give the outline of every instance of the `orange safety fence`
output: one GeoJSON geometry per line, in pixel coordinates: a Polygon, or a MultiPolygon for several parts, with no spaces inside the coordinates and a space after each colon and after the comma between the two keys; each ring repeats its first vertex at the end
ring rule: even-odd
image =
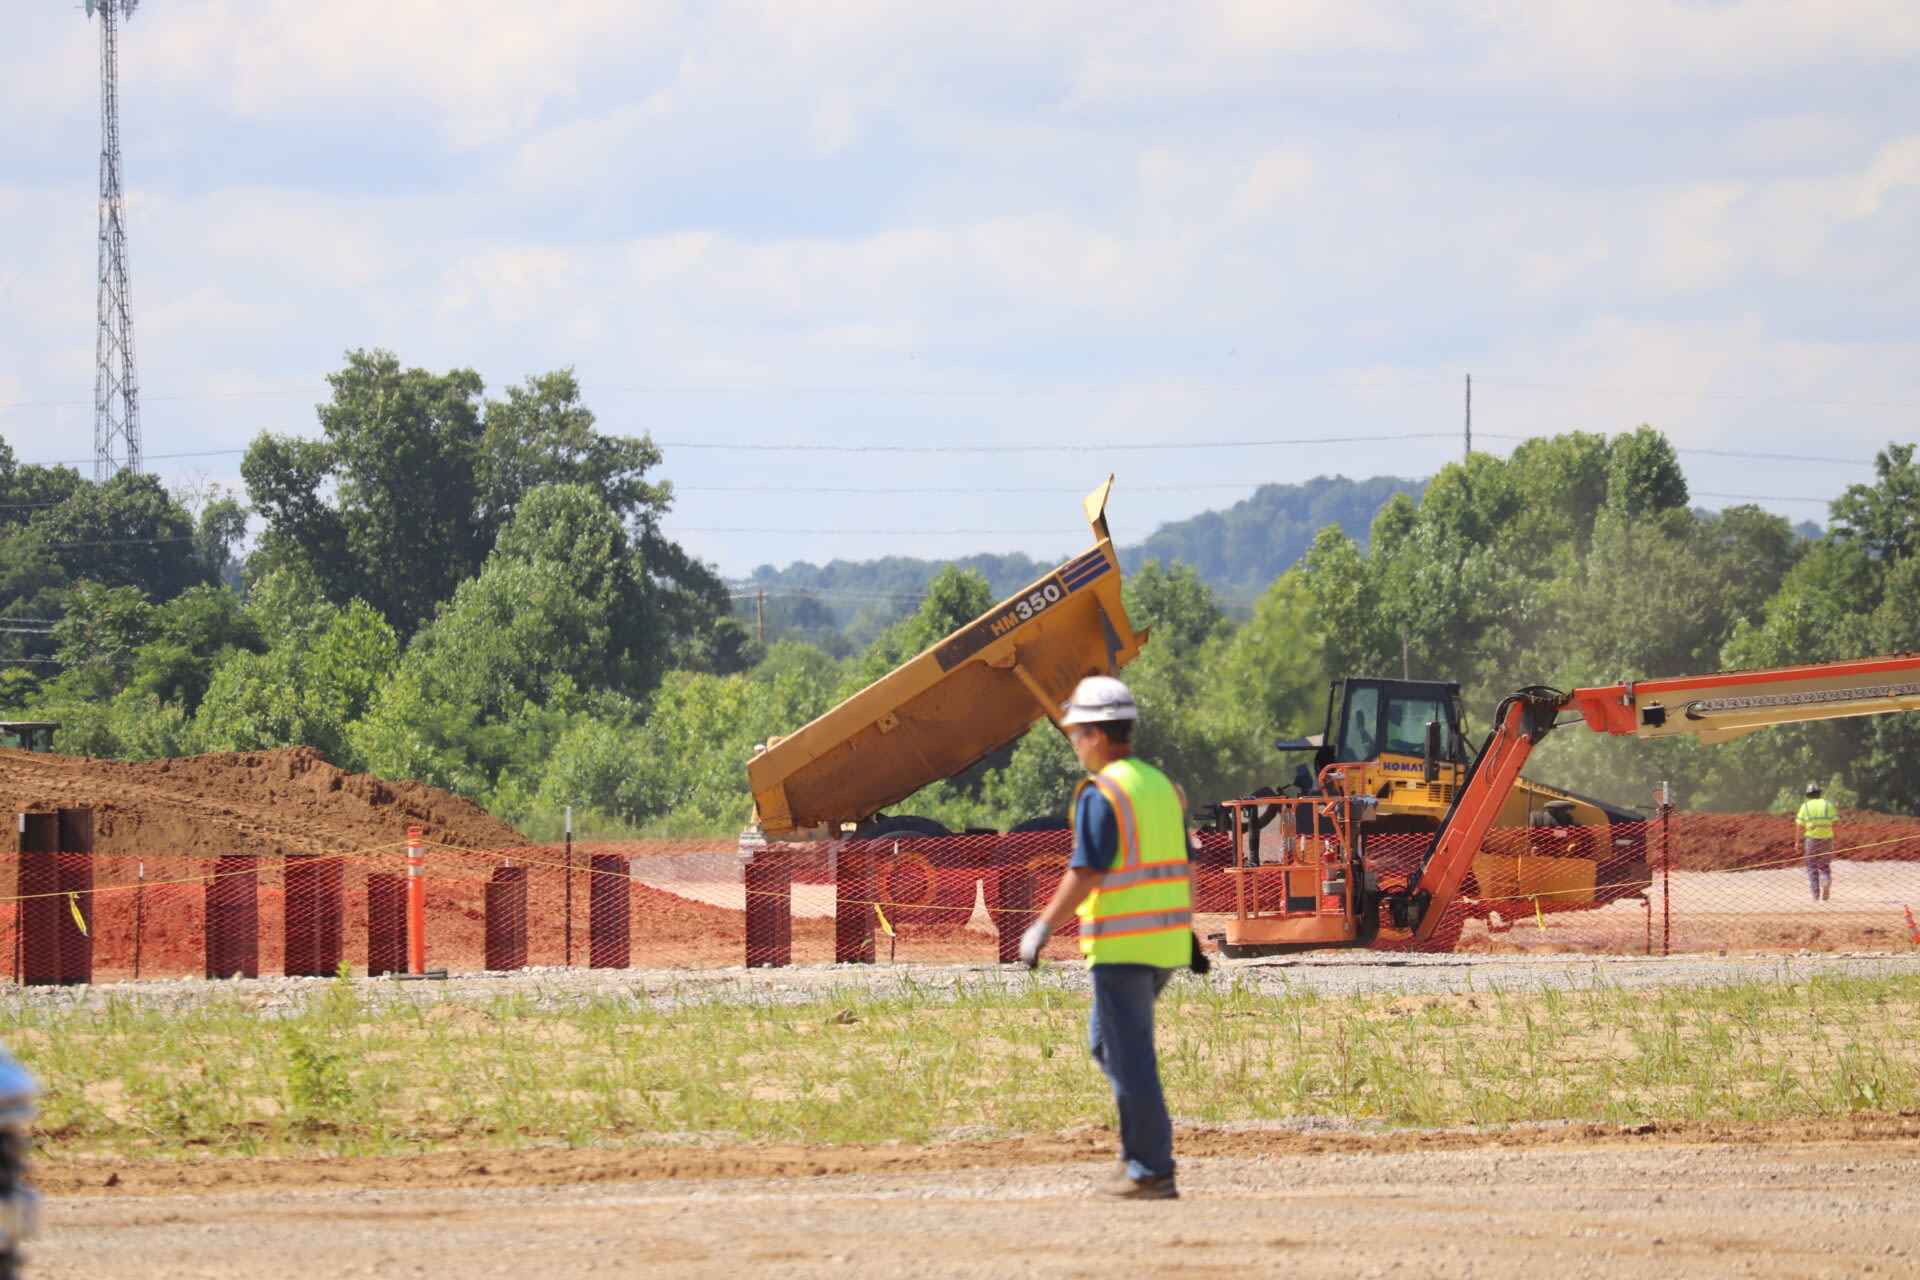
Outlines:
{"type": "MultiPolygon", "coordinates": [[[[425,966],[456,973],[564,966],[623,969],[866,962],[988,963],[1011,959],[1019,934],[1051,892],[1072,848],[1068,831],[780,844],[744,853],[734,841],[686,844],[664,854],[639,841],[470,850],[430,844],[423,848],[425,966]]],[[[1816,900],[1791,819],[1679,812],[1611,827],[1507,828],[1490,833],[1435,941],[1439,949],[1633,954],[1709,950],[1886,950],[1912,947],[1905,913],[1920,900],[1920,822],[1842,823],[1833,845],[1831,895],[1816,900]]],[[[398,973],[407,971],[406,847],[399,831],[393,844],[315,856],[0,855],[0,942],[12,980],[32,983],[211,977],[398,973]]],[[[1231,836],[1208,831],[1198,837],[1196,927],[1203,937],[1220,932],[1234,908],[1231,836]]],[[[1429,840],[1422,834],[1366,834],[1362,848],[1366,868],[1388,889],[1415,873],[1429,840]]],[[[1078,946],[1071,926],[1049,946],[1050,958],[1071,959],[1078,946]]]]}

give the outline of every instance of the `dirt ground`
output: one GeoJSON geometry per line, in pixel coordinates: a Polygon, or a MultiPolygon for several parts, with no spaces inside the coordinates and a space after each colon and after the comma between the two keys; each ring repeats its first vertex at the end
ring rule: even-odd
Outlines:
{"type": "Polygon", "coordinates": [[[1085,1190],[1106,1167],[1112,1136],[1091,1131],[1011,1142],[868,1148],[750,1147],[450,1154],[419,1159],[216,1162],[144,1166],[66,1165],[47,1169],[48,1231],[32,1252],[32,1274],[40,1277],[531,1276],[647,1275],[665,1277],[879,1275],[972,1276],[1213,1275],[1514,1277],[1615,1275],[1801,1277],[1916,1274],[1920,1261],[1920,1116],[1845,1119],[1805,1125],[1617,1130],[1574,1125],[1482,1133],[1372,1135],[1298,1127],[1181,1131],[1183,1200],[1156,1204],[1099,1204],[1085,1190]]]}
{"type": "Polygon", "coordinates": [[[313,748],[221,753],[130,763],[0,749],[0,811],[42,812],[63,807],[95,810],[95,852],[111,859],[135,856],[208,858],[230,855],[338,854],[404,841],[407,826],[422,826],[428,842],[472,849],[496,849],[526,844],[519,832],[473,803],[413,781],[393,782],[336,768],[313,748]]]}

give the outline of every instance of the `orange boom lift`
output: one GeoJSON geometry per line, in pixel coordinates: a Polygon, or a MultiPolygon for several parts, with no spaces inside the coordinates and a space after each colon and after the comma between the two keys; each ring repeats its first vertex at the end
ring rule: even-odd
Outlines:
{"type": "MultiPolygon", "coordinates": [[[[1777,724],[1920,710],[1920,653],[1843,661],[1630,682],[1564,692],[1540,686],[1523,687],[1498,704],[1493,732],[1470,765],[1419,864],[1400,882],[1383,887],[1366,855],[1366,833],[1380,803],[1354,766],[1332,765],[1322,771],[1318,796],[1249,798],[1225,803],[1234,838],[1235,911],[1216,941],[1230,957],[1326,948],[1374,946],[1385,932],[1389,945],[1425,947],[1441,929],[1459,927],[1445,918],[1536,745],[1558,726],[1582,722],[1595,732],[1651,738],[1691,735],[1716,744],[1777,724]],[[1263,859],[1259,830],[1284,816],[1263,859]]],[[[1428,725],[1428,773],[1442,725],[1428,725]]]]}
{"type": "Polygon", "coordinates": [[[1415,945],[1433,936],[1508,793],[1535,746],[1558,726],[1582,722],[1594,732],[1650,739],[1686,735],[1718,743],[1774,725],[1920,710],[1920,654],[1911,653],[1852,660],[1641,681],[1562,692],[1533,685],[1504,698],[1495,714],[1496,727],[1472,765],[1423,862],[1419,876],[1407,889],[1385,895],[1382,904],[1391,927],[1408,930],[1415,945]],[[1570,709],[1578,718],[1561,718],[1570,709]]]}

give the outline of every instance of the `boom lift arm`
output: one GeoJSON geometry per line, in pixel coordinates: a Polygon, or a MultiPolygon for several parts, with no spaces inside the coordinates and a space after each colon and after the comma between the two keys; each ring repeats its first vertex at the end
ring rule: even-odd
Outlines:
{"type": "Polygon", "coordinates": [[[1506,697],[1495,712],[1495,729],[1473,762],[1425,857],[1420,876],[1409,889],[1389,896],[1385,904],[1395,925],[1413,930],[1412,942],[1424,943],[1436,929],[1534,747],[1558,725],[1575,722],[1558,718],[1570,706],[1593,732],[1651,738],[1693,735],[1705,742],[1722,742],[1772,725],[1920,710],[1920,653],[1622,683],[1564,692],[1532,685],[1506,697]]]}

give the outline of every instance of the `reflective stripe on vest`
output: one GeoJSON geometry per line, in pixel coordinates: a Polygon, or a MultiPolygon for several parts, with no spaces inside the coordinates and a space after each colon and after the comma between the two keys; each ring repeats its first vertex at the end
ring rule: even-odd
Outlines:
{"type": "Polygon", "coordinates": [[[1806,836],[1813,838],[1831,839],[1834,834],[1834,823],[1837,817],[1837,810],[1831,801],[1823,797],[1805,800],[1796,818],[1804,828],[1806,836]]]}
{"type": "Polygon", "coordinates": [[[1131,757],[1113,762],[1082,785],[1095,787],[1112,808],[1119,831],[1115,859],[1096,889],[1080,907],[1081,946],[1088,963],[1136,963],[1168,968],[1183,966],[1191,959],[1191,899],[1184,815],[1175,787],[1158,770],[1131,757]]]}
{"type": "Polygon", "coordinates": [[[1108,892],[1150,882],[1183,878],[1187,875],[1187,864],[1184,859],[1181,863],[1169,863],[1139,867],[1122,871],[1111,871],[1104,875],[1101,884],[1102,890],[1108,892]]]}
{"type": "Polygon", "coordinates": [[[1191,912],[1186,909],[1103,917],[1083,922],[1081,932],[1083,937],[1109,937],[1179,928],[1191,928],[1191,912]]]}

